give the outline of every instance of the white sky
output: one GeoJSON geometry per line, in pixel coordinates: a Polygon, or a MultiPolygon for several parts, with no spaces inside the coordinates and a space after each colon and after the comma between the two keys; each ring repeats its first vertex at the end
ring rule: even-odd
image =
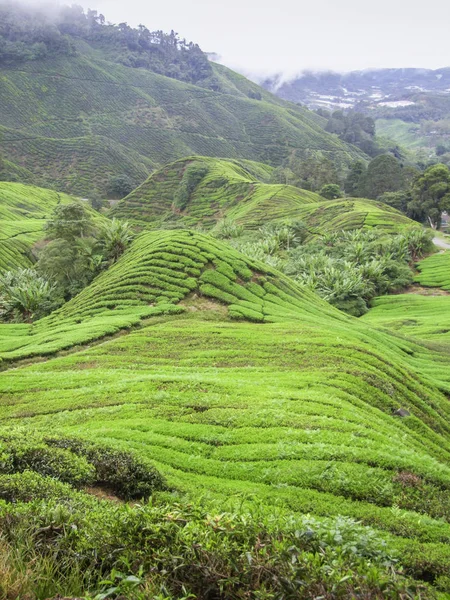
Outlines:
{"type": "Polygon", "coordinates": [[[109,21],[116,22],[126,21],[133,26],[142,23],[150,29],[176,30],[181,36],[198,43],[204,51],[217,52],[228,66],[256,75],[280,72],[291,75],[307,69],[348,71],[357,69],[389,67],[414,67],[435,68],[450,66],[450,1],[443,0],[323,0],[158,0],[153,2],[138,0],[67,0],[102,12],[109,21]]]}

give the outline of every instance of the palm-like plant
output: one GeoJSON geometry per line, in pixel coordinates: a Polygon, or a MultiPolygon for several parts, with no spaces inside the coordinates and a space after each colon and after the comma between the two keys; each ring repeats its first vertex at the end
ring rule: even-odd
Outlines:
{"type": "Polygon", "coordinates": [[[100,233],[100,242],[106,259],[112,263],[116,262],[125,251],[130,244],[134,236],[133,230],[128,222],[123,222],[113,217],[113,220],[103,226],[100,233]]]}
{"type": "Polygon", "coordinates": [[[10,320],[14,319],[26,322],[32,322],[36,316],[42,316],[52,304],[56,286],[37,274],[33,269],[20,269],[15,272],[7,272],[0,276],[0,317],[4,320],[10,320]]]}

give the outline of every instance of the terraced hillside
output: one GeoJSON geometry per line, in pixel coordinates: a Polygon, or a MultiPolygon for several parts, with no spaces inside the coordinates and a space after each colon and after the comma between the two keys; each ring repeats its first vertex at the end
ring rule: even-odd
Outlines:
{"type": "Polygon", "coordinates": [[[417,223],[413,221],[395,209],[380,202],[364,199],[352,199],[347,199],[328,201],[322,201],[319,206],[315,205],[306,205],[301,208],[297,217],[305,222],[312,233],[321,233],[345,230],[373,228],[378,228],[387,232],[397,232],[410,227],[417,227],[417,223]]]}
{"type": "Polygon", "coordinates": [[[2,144],[5,156],[18,166],[26,167],[35,177],[36,184],[86,196],[95,194],[104,195],[110,177],[126,172],[136,184],[141,183],[154,167],[193,154],[249,159],[278,164],[294,151],[300,152],[320,150],[343,166],[363,154],[323,130],[321,118],[308,110],[278,99],[244,78],[221,66],[213,66],[220,90],[214,91],[188,84],[141,69],[133,69],[105,60],[101,52],[92,48],[86,43],[78,43],[78,55],[43,59],[1,69],[2,84],[0,90],[2,144]],[[249,98],[257,92],[261,94],[261,100],[249,98]]]}
{"type": "Polygon", "coordinates": [[[95,280],[90,286],[59,310],[32,325],[1,325],[2,339],[0,343],[0,360],[8,361],[52,353],[100,338],[136,324],[144,317],[183,312],[180,301],[188,301],[191,295],[200,295],[228,305],[228,316],[238,319],[242,318],[257,322],[276,322],[299,318],[305,311],[315,313],[329,312],[342,321],[347,318],[321,301],[311,292],[299,289],[288,278],[264,265],[254,263],[229,247],[206,236],[187,231],[145,233],[140,236],[120,261],[95,280]]]}
{"type": "MultiPolygon", "coordinates": [[[[363,319],[377,326],[385,327],[391,331],[396,331],[406,336],[410,336],[433,343],[434,348],[450,353],[450,252],[435,254],[420,262],[417,266],[419,273],[416,277],[417,286],[412,288],[408,294],[379,297],[374,302],[374,306],[363,319]]],[[[450,381],[450,373],[448,377],[450,381]]]]}
{"type": "Polygon", "coordinates": [[[187,226],[195,226],[199,224],[210,227],[225,216],[234,219],[250,228],[261,225],[269,220],[294,217],[303,204],[317,203],[322,199],[317,194],[286,185],[267,185],[272,169],[266,165],[248,161],[226,160],[196,156],[183,159],[167,165],[151,176],[147,181],[114,207],[111,212],[112,216],[158,227],[169,223],[179,222],[187,226]]]}
{"type": "Polygon", "coordinates": [[[106,442],[118,449],[135,451],[141,458],[152,461],[170,485],[194,498],[203,495],[209,501],[234,498],[237,505],[248,497],[292,513],[311,513],[316,516],[348,515],[381,531],[389,546],[400,551],[408,572],[445,589],[450,550],[450,526],[447,500],[450,487],[450,408],[448,400],[429,376],[421,374],[438,356],[423,345],[383,333],[334,309],[277,272],[252,261],[210,237],[185,231],[143,233],[117,264],[62,309],[33,326],[1,325],[4,366],[11,360],[42,355],[89,341],[95,325],[99,337],[142,319],[138,329],[66,355],[3,372],[0,378],[0,414],[2,434],[19,423],[27,430],[106,442]],[[402,407],[410,413],[402,418],[394,413],[402,407]]]}
{"type": "Polygon", "coordinates": [[[304,221],[312,233],[370,227],[379,227],[388,231],[397,231],[416,224],[396,210],[382,203],[361,199],[326,201],[318,194],[287,185],[268,184],[269,168],[264,165],[242,161],[231,161],[197,156],[186,158],[166,166],[151,176],[147,181],[114,207],[111,214],[120,218],[157,227],[178,223],[188,226],[200,225],[209,227],[223,217],[230,218],[250,229],[259,227],[270,221],[297,219],[304,221]]]}
{"type": "Polygon", "coordinates": [[[70,202],[75,198],[49,190],[23,184],[0,182],[0,271],[30,266],[33,261],[30,251],[35,242],[43,237],[43,226],[46,220],[58,203],[70,202]]]}
{"type": "Polygon", "coordinates": [[[450,252],[447,251],[442,253],[436,254],[419,263],[418,267],[419,273],[416,278],[416,281],[420,284],[427,287],[439,287],[450,292],[450,252]]]}

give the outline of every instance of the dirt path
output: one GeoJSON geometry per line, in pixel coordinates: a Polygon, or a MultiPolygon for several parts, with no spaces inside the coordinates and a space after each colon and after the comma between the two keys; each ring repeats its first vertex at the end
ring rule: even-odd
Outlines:
{"type": "Polygon", "coordinates": [[[442,249],[450,249],[450,243],[447,242],[441,239],[441,238],[436,237],[434,238],[433,239],[433,243],[438,247],[442,249]]]}

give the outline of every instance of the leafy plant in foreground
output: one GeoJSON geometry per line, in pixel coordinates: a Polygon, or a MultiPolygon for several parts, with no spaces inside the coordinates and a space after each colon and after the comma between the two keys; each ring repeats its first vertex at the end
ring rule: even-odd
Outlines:
{"type": "Polygon", "coordinates": [[[63,301],[56,295],[56,285],[40,275],[34,269],[20,269],[16,271],[9,271],[0,275],[0,319],[8,321],[14,320],[16,321],[31,322],[36,319],[46,315],[59,305],[63,301]]]}

